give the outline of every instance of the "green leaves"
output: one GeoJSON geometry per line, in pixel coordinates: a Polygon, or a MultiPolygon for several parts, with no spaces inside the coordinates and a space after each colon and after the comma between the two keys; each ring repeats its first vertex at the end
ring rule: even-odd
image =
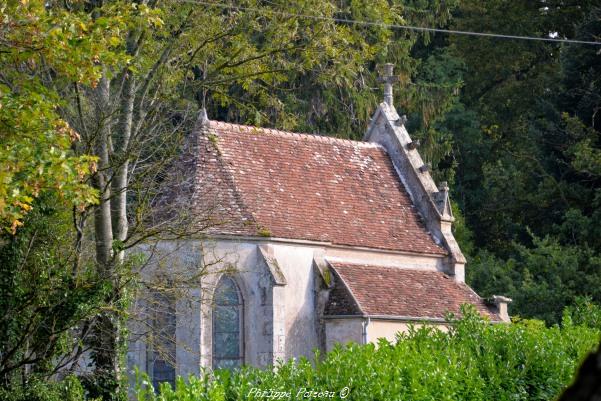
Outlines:
{"type": "Polygon", "coordinates": [[[110,75],[127,64],[131,58],[124,52],[124,42],[128,26],[135,24],[142,26],[160,26],[162,22],[158,12],[143,6],[136,7],[126,3],[116,2],[107,5],[102,9],[105,16],[95,17],[83,9],[83,2],[75,2],[70,10],[47,6],[42,0],[8,2],[0,9],[0,69],[2,73],[0,84],[0,229],[14,234],[26,214],[32,207],[32,201],[46,191],[57,191],[62,201],[80,208],[96,202],[98,194],[85,181],[96,169],[96,158],[89,156],[76,156],[74,150],[78,145],[80,137],[59,113],[59,107],[65,103],[55,90],[58,86],[71,84],[95,87],[103,73],[110,75]]]}
{"type": "MultiPolygon", "coordinates": [[[[601,277],[598,272],[601,245],[598,221],[601,216],[601,159],[598,110],[601,103],[599,85],[601,74],[597,47],[469,37],[455,35],[450,37],[450,52],[463,63],[465,84],[460,97],[461,107],[455,107],[443,123],[454,135],[453,157],[456,162],[456,192],[467,225],[474,234],[474,250],[468,257],[467,273],[469,282],[481,295],[506,294],[514,299],[512,313],[544,319],[548,323],[557,323],[561,317],[560,311],[579,296],[588,295],[597,303],[601,303],[601,277]]],[[[538,2],[465,0],[460,2],[451,26],[460,30],[517,34],[544,38],[553,32],[572,39],[596,40],[601,32],[601,11],[595,2],[583,1],[575,8],[566,8],[558,2],[548,2],[542,10],[538,2]]]]}
{"type": "MultiPolygon", "coordinates": [[[[180,3],[166,3],[166,26],[176,31],[189,11],[194,22],[188,24],[184,34],[179,38],[177,51],[183,56],[173,59],[180,61],[182,82],[187,98],[199,101],[205,98],[211,118],[254,124],[275,126],[279,128],[357,138],[361,136],[371,115],[381,98],[375,65],[386,62],[396,63],[398,72],[406,77],[404,86],[398,93],[411,90],[407,83],[418,75],[419,60],[411,53],[413,45],[424,35],[408,31],[397,31],[378,25],[367,26],[335,22],[333,18],[376,22],[436,25],[446,22],[455,3],[435,0],[424,2],[404,2],[366,1],[330,2],[308,0],[264,3],[250,0],[238,4],[243,10],[215,7],[184,6],[180,3]],[[289,14],[306,15],[313,18],[294,17],[289,14]]],[[[416,104],[410,103],[411,111],[418,111],[416,104]]]]}
{"type": "Polygon", "coordinates": [[[395,344],[382,339],[376,346],[372,344],[360,346],[356,344],[340,345],[322,358],[316,357],[313,362],[302,358],[279,365],[276,370],[263,370],[247,367],[233,373],[227,371],[205,372],[199,377],[190,377],[187,383],[179,379],[175,389],[163,385],[157,395],[139,379],[137,387],[138,401],[242,400],[259,400],[261,392],[290,392],[283,399],[291,400],[304,399],[298,390],[305,389],[334,391],[336,399],[340,399],[340,391],[347,387],[349,400],[507,400],[549,400],[555,398],[570,382],[581,359],[595,347],[600,337],[600,330],[571,324],[548,328],[540,321],[521,321],[510,325],[485,323],[473,308],[464,306],[463,318],[453,321],[448,333],[429,326],[412,326],[407,333],[399,333],[395,344]]]}
{"type": "Polygon", "coordinates": [[[70,246],[74,238],[71,222],[72,210],[61,204],[57,191],[50,191],[40,195],[33,203],[33,208],[25,217],[24,227],[0,245],[0,309],[4,311],[0,319],[0,372],[5,382],[3,389],[17,388],[23,384],[22,378],[33,383],[47,378],[58,365],[64,363],[78,348],[82,340],[76,336],[87,331],[86,321],[96,315],[103,305],[112,283],[100,279],[91,263],[82,263],[77,267],[73,266],[76,258],[70,246]],[[26,364],[34,374],[24,375],[19,374],[26,364]]]}
{"type": "Polygon", "coordinates": [[[87,156],[77,157],[71,153],[70,148],[73,142],[77,141],[78,136],[65,121],[58,117],[54,108],[55,96],[40,85],[30,82],[27,88],[21,88],[17,91],[8,90],[6,86],[0,89],[0,130],[2,134],[0,141],[0,218],[2,230],[14,233],[21,224],[24,216],[32,208],[33,200],[45,191],[56,191],[69,203],[79,206],[83,206],[94,202],[97,194],[85,184],[85,179],[95,168],[95,158],[87,156]]]}

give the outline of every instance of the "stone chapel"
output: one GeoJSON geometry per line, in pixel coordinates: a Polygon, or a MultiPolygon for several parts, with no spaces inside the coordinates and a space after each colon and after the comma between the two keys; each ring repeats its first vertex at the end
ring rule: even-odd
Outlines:
{"type": "Polygon", "coordinates": [[[369,343],[383,337],[392,340],[412,323],[444,326],[447,312],[458,314],[461,304],[469,303],[492,322],[508,322],[507,299],[499,296],[485,302],[465,282],[465,259],[452,233],[453,216],[446,183],[436,184],[405,127],[405,119],[397,114],[392,99],[392,65],[386,65],[384,101],[377,107],[361,142],[213,121],[202,111],[195,127],[192,144],[178,170],[180,185],[170,190],[169,202],[189,212],[190,219],[204,223],[204,237],[162,242],[159,247],[173,252],[167,259],[168,270],[194,272],[204,267],[206,273],[189,280],[187,296],[170,306],[172,313],[157,320],[168,328],[154,326],[155,334],[171,329],[171,360],[154,351],[142,337],[129,340],[128,364],[146,370],[155,383],[174,380],[176,375],[198,374],[202,368],[231,368],[246,364],[266,367],[281,359],[313,355],[314,349],[328,351],[337,343],[369,343]]]}

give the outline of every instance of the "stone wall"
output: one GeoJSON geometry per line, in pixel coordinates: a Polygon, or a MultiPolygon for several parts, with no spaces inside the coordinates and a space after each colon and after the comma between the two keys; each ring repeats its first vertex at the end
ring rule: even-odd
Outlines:
{"type": "MultiPolygon", "coordinates": [[[[406,253],[342,247],[319,243],[254,238],[240,239],[224,238],[205,242],[195,241],[165,242],[158,247],[151,262],[141,273],[145,280],[152,281],[154,276],[175,277],[187,287],[179,296],[176,306],[177,319],[176,338],[177,375],[199,374],[201,366],[210,367],[212,362],[212,297],[215,286],[222,274],[231,274],[238,285],[244,300],[244,360],[247,365],[264,366],[273,364],[278,360],[301,356],[312,357],[315,349],[330,349],[335,342],[363,341],[362,319],[323,320],[321,315],[323,306],[317,299],[327,299],[328,282],[315,263],[319,260],[345,260],[351,262],[430,270],[443,270],[445,265],[441,257],[406,253]]],[[[147,352],[143,337],[132,338],[129,345],[128,364],[131,369],[135,364],[145,371],[147,352]]],[[[373,336],[391,337],[396,325],[373,325],[373,336]]],[[[143,310],[143,302],[136,302],[134,307],[143,310]]],[[[139,247],[142,252],[150,252],[149,248],[139,247]]]]}
{"type": "Polygon", "coordinates": [[[352,342],[359,344],[364,344],[364,339],[363,332],[366,319],[359,317],[355,318],[333,319],[328,319],[325,321],[326,341],[326,351],[332,350],[336,344],[340,343],[345,344],[352,342]]]}
{"type": "MultiPolygon", "coordinates": [[[[406,333],[411,325],[417,328],[424,326],[424,323],[389,320],[383,320],[371,319],[368,325],[367,334],[367,338],[368,342],[377,343],[380,338],[384,338],[392,342],[395,342],[397,333],[406,333]]],[[[444,323],[434,322],[428,322],[428,326],[434,327],[443,331],[447,331],[448,327],[444,323]]]]}

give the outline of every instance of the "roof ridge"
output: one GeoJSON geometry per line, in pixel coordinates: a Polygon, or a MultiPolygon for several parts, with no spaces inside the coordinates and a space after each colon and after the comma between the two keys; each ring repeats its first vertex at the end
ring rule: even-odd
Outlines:
{"type": "Polygon", "coordinates": [[[300,133],[270,128],[259,127],[212,120],[209,120],[209,128],[215,130],[220,130],[225,131],[230,130],[234,130],[238,132],[258,133],[291,138],[299,138],[322,142],[329,143],[337,143],[343,145],[360,146],[366,148],[383,148],[381,144],[356,140],[339,138],[330,136],[306,133],[300,133]]]}
{"type": "Polygon", "coordinates": [[[408,271],[422,273],[438,273],[446,276],[450,276],[446,272],[439,270],[431,270],[422,268],[410,267],[405,267],[385,265],[380,265],[365,263],[348,262],[337,260],[332,261],[328,260],[330,264],[334,265],[345,266],[370,267],[376,268],[380,268],[397,271],[398,270],[408,271]]]}

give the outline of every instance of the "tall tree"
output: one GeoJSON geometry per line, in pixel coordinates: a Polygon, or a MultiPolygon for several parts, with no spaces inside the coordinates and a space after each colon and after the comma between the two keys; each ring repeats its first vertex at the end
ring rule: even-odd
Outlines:
{"type": "Polygon", "coordinates": [[[125,26],[122,18],[116,18],[100,27],[86,14],[77,14],[58,10],[48,11],[42,1],[9,1],[0,8],[0,213],[0,225],[3,233],[10,232],[14,234],[26,213],[31,210],[34,199],[48,191],[58,191],[66,200],[81,207],[95,200],[95,193],[84,181],[88,173],[95,168],[95,159],[86,155],[74,155],[70,148],[79,140],[79,135],[59,114],[56,107],[61,101],[55,88],[44,85],[47,77],[53,76],[56,81],[65,80],[95,86],[100,77],[100,70],[95,60],[118,61],[114,41],[120,42],[116,33],[125,26]]]}
{"type": "MultiPolygon", "coordinates": [[[[466,62],[467,76],[461,99],[466,110],[453,118],[466,123],[457,127],[457,152],[458,156],[457,187],[467,223],[475,233],[476,246],[482,249],[472,260],[468,275],[474,286],[486,295],[503,291],[514,298],[513,313],[543,318],[549,322],[559,322],[561,308],[585,294],[600,302],[599,248],[594,221],[600,211],[596,198],[600,182],[595,175],[595,155],[599,146],[597,129],[592,118],[595,108],[595,78],[598,68],[598,48],[593,46],[499,39],[458,37],[451,42],[454,53],[466,62]]],[[[591,41],[598,40],[599,18],[593,2],[566,3],[562,2],[493,2],[485,4],[465,0],[459,9],[455,21],[457,29],[495,32],[538,37],[567,37],[591,41]]]]}
{"type": "Polygon", "coordinates": [[[72,237],[69,222],[97,200],[98,191],[93,189],[86,181],[97,168],[97,158],[74,150],[81,145],[80,135],[68,122],[61,110],[66,104],[58,93],[63,84],[96,87],[103,76],[101,65],[113,67],[125,62],[126,58],[119,49],[121,41],[120,33],[127,25],[127,15],[116,14],[111,20],[96,19],[88,13],[52,7],[41,1],[8,1],[0,6],[0,302],[3,314],[0,318],[0,384],[4,387],[20,382],[24,386],[29,385],[29,374],[47,377],[68,366],[82,352],[72,335],[76,332],[85,336],[82,324],[100,311],[99,298],[105,286],[88,266],[82,267],[74,256],[80,251],[77,238],[72,237]]]}

